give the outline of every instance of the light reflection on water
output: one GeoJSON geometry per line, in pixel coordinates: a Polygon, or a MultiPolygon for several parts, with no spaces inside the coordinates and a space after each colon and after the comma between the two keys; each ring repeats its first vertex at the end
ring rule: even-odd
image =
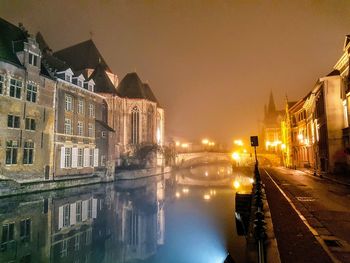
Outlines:
{"type": "Polygon", "coordinates": [[[197,263],[222,262],[229,250],[237,262],[244,262],[245,237],[238,237],[235,230],[234,211],[234,195],[236,190],[231,183],[238,179],[242,182],[246,180],[243,174],[234,172],[228,164],[200,166],[175,174],[132,181],[124,181],[113,184],[106,184],[0,199],[0,262],[116,262],[178,263],[185,262],[197,263]],[[195,180],[196,184],[186,185],[179,179],[187,176],[195,180]],[[209,173],[202,186],[197,179],[204,177],[205,171],[209,173]],[[226,186],[221,179],[227,179],[226,186]]]}

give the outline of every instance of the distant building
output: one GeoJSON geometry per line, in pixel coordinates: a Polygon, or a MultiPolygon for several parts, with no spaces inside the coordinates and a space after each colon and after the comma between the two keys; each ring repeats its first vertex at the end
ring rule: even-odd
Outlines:
{"type": "Polygon", "coordinates": [[[263,129],[263,133],[262,135],[265,148],[266,151],[275,153],[280,152],[280,148],[282,143],[281,132],[281,124],[280,124],[283,117],[284,111],[282,111],[276,110],[276,108],[272,92],[270,94],[268,106],[265,106],[264,113],[263,129]]]}
{"type": "Polygon", "coordinates": [[[18,181],[31,181],[48,179],[52,179],[53,169],[53,159],[54,107],[55,81],[42,66],[42,53],[35,39],[27,34],[24,28],[17,27],[0,18],[0,138],[0,177],[18,181]]]}

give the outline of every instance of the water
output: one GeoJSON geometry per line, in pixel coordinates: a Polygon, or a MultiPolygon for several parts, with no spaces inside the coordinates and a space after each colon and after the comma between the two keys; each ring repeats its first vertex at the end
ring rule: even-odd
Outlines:
{"type": "Polygon", "coordinates": [[[218,263],[223,261],[229,251],[236,262],[245,262],[245,237],[237,235],[234,216],[235,194],[237,190],[247,191],[249,183],[244,173],[233,171],[229,164],[208,165],[191,167],[191,169],[167,175],[132,181],[123,181],[112,184],[104,184],[22,196],[0,199],[0,262],[70,262],[74,263],[95,262],[125,262],[206,263],[218,263]],[[235,185],[234,180],[241,182],[239,186],[235,185]]]}

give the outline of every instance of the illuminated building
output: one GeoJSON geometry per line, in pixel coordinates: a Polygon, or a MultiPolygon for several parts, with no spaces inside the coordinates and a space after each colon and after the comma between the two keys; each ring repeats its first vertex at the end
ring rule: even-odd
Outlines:
{"type": "Polygon", "coordinates": [[[263,132],[262,136],[264,145],[267,152],[271,152],[275,153],[280,152],[281,142],[281,119],[282,121],[284,111],[282,111],[276,110],[276,108],[272,92],[270,94],[268,106],[266,107],[265,105],[265,111],[263,125],[263,132]]]}

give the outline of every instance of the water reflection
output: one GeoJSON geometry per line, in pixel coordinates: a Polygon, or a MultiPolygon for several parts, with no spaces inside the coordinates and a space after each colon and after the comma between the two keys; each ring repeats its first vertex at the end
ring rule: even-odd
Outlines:
{"type": "Polygon", "coordinates": [[[174,174],[166,178],[162,176],[133,181],[124,181],[113,184],[106,184],[0,199],[0,262],[72,262],[76,263],[91,262],[199,262],[221,262],[228,251],[234,252],[236,262],[244,262],[244,256],[245,238],[235,234],[234,209],[234,194],[237,190],[232,185],[232,180],[248,181],[243,175],[232,171],[230,167],[221,164],[217,166],[194,167],[190,170],[174,174]],[[198,178],[202,177],[206,170],[211,181],[231,180],[226,186],[206,186],[185,184],[177,179],[183,177],[198,178]]]}

